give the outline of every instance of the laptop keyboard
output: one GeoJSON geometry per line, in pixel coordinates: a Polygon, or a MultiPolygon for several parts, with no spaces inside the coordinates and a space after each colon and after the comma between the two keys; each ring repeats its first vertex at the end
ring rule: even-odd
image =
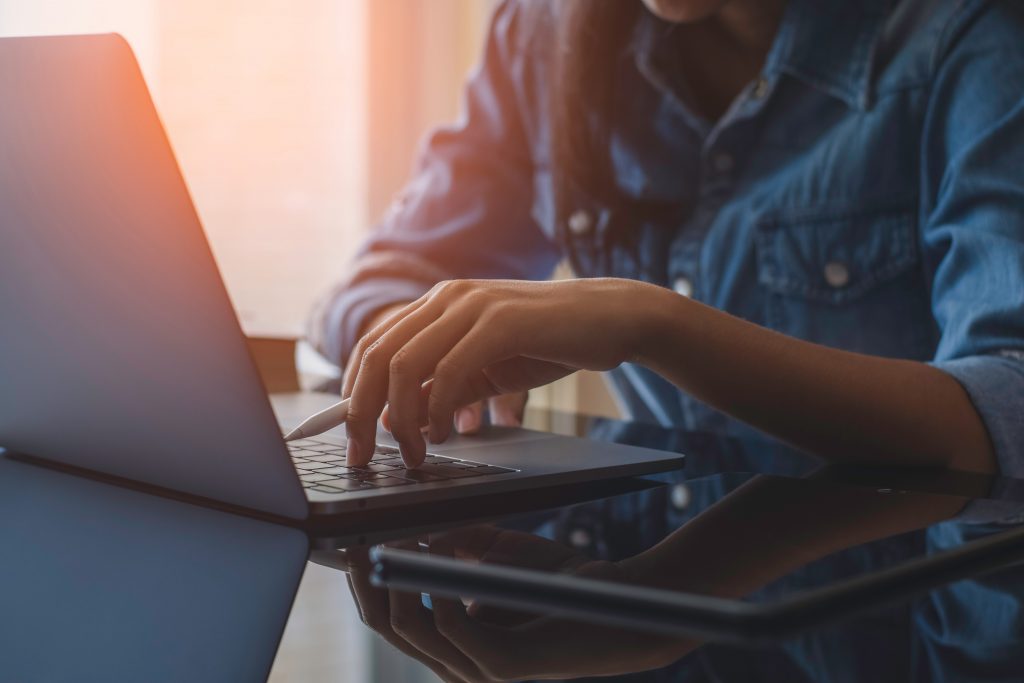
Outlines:
{"type": "Polygon", "coordinates": [[[397,448],[377,445],[371,462],[361,467],[350,467],[345,464],[346,458],[345,447],[308,438],[288,443],[290,455],[304,488],[322,493],[336,494],[426,483],[515,472],[516,470],[438,455],[428,454],[421,466],[415,469],[407,469],[397,448]]]}

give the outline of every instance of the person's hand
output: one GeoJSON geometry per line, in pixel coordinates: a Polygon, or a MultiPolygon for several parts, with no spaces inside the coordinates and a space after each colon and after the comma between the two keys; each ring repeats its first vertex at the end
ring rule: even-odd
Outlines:
{"type": "MultiPolygon", "coordinates": [[[[423,606],[418,594],[372,587],[368,580],[369,564],[365,551],[353,553],[348,580],[362,620],[400,651],[426,665],[443,680],[463,683],[626,674],[669,664],[696,644],[690,641],[509,611],[431,595],[432,610],[423,606]]],[[[429,538],[430,552],[469,561],[488,562],[613,581],[633,581],[618,564],[591,559],[570,548],[530,534],[491,527],[478,527],[429,538]]],[[[417,544],[401,544],[407,550],[417,550],[417,544]]]]}
{"type": "MultiPolygon", "coordinates": [[[[484,409],[488,411],[491,425],[509,427],[522,427],[525,409],[528,399],[528,391],[514,393],[495,396],[458,408],[454,416],[454,424],[456,432],[463,435],[475,435],[482,429],[484,409]]],[[[411,303],[409,301],[385,307],[371,316],[364,326],[364,331],[372,330],[411,303]]],[[[349,377],[353,376],[361,358],[356,348],[346,367],[344,386],[350,386],[349,377]]],[[[386,430],[390,431],[389,411],[386,405],[381,415],[381,423],[386,430]]]]}
{"type": "Polygon", "coordinates": [[[468,280],[442,282],[420,299],[392,313],[358,342],[345,381],[342,397],[352,397],[347,423],[349,463],[363,465],[372,458],[378,417],[388,405],[388,424],[409,466],[419,465],[425,456],[425,442],[420,428],[426,426],[432,443],[441,443],[450,435],[456,410],[492,396],[520,393],[551,382],[581,369],[608,370],[637,355],[645,340],[652,336],[647,328],[655,292],[666,291],[642,282],[606,278],[547,282],[468,280]]]}

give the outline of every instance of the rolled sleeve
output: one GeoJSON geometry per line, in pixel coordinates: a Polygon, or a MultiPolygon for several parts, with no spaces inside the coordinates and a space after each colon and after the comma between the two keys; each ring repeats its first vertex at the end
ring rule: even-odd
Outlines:
{"type": "Polygon", "coordinates": [[[932,309],[940,334],[933,365],[955,377],[964,388],[987,429],[1002,476],[1024,477],[1024,94],[1024,54],[1018,42],[1024,22],[1024,9],[1017,3],[994,1],[962,15],[962,21],[945,32],[949,39],[936,62],[928,114],[923,132],[923,209],[922,248],[926,269],[932,273],[932,309]]]}
{"type": "Polygon", "coordinates": [[[953,376],[962,385],[987,428],[997,459],[1001,475],[1009,477],[1024,478],[1024,362],[1018,357],[1018,352],[1012,351],[1007,355],[986,355],[934,362],[935,367],[953,376]]]}
{"type": "Polygon", "coordinates": [[[308,339],[323,356],[341,368],[354,348],[365,321],[377,311],[392,305],[415,300],[428,290],[430,286],[411,280],[381,277],[353,285],[341,287],[325,298],[321,308],[315,316],[316,324],[311,324],[307,334],[308,339]]]}

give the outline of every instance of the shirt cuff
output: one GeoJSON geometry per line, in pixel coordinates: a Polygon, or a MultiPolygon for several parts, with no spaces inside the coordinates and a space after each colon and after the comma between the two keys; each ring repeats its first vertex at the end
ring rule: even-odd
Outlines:
{"type": "Polygon", "coordinates": [[[310,330],[310,338],[315,340],[314,346],[326,359],[343,368],[358,340],[359,332],[367,318],[383,308],[395,304],[413,301],[419,298],[429,290],[430,286],[424,283],[396,278],[386,278],[382,277],[365,280],[336,291],[311,323],[320,329],[310,330]]]}
{"type": "Polygon", "coordinates": [[[986,427],[993,445],[1001,476],[1024,478],[1024,421],[1021,417],[1024,413],[1024,363],[1011,352],[1006,354],[977,356],[930,363],[935,367],[955,377],[965,389],[986,427]]]}
{"type": "MultiPolygon", "coordinates": [[[[1020,419],[1024,412],[1024,364],[1018,352],[1009,351],[1004,354],[995,354],[932,362],[931,365],[951,375],[962,385],[983,421],[993,446],[1000,476],[1024,480],[1024,420],[1020,419]]],[[[957,518],[963,521],[980,522],[1001,519],[1013,514],[1020,515],[1022,503],[990,500],[975,500],[966,507],[957,518]]]]}

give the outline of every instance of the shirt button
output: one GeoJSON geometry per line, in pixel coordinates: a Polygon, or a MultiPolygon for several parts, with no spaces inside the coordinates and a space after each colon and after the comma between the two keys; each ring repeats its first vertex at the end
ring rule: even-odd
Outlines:
{"type": "Polygon", "coordinates": [[[591,534],[586,530],[578,527],[570,532],[568,540],[571,545],[576,548],[585,548],[590,546],[592,539],[591,534]]]}
{"type": "Polygon", "coordinates": [[[849,283],[850,277],[850,273],[848,268],[844,263],[834,261],[826,264],[824,270],[824,276],[827,283],[832,287],[837,289],[844,287],[849,283]]]}
{"type": "Polygon", "coordinates": [[[677,510],[682,511],[688,507],[691,499],[691,495],[687,486],[683,484],[678,484],[673,486],[670,493],[670,498],[672,506],[677,510]]]}
{"type": "Polygon", "coordinates": [[[767,95],[770,84],[767,78],[761,75],[755,82],[751,94],[754,99],[762,99],[767,95]]]}
{"type": "Polygon", "coordinates": [[[734,165],[734,159],[730,154],[724,153],[718,153],[713,159],[713,163],[714,167],[718,172],[725,173],[731,170],[734,165]]]}
{"type": "Polygon", "coordinates": [[[588,233],[592,226],[592,219],[589,213],[581,209],[572,213],[568,220],[568,226],[571,233],[577,236],[582,236],[588,233]]]}
{"type": "Polygon", "coordinates": [[[693,286],[691,280],[685,277],[679,277],[674,280],[673,288],[676,293],[688,298],[692,296],[693,292],[693,286]]]}

